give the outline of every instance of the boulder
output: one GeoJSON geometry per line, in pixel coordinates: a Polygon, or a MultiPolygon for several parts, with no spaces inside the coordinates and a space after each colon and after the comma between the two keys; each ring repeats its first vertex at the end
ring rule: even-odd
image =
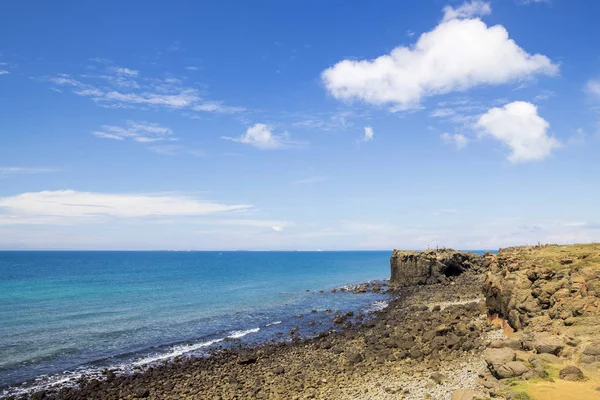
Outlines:
{"type": "Polygon", "coordinates": [[[600,356],[600,342],[596,342],[590,344],[586,346],[583,352],[584,355],[595,356],[600,356]]]}
{"type": "Polygon", "coordinates": [[[497,375],[500,379],[504,379],[509,378],[518,377],[528,372],[529,372],[529,368],[522,362],[518,361],[512,361],[495,368],[495,370],[497,375]]]}
{"type": "Polygon", "coordinates": [[[516,364],[511,364],[516,362],[516,354],[512,349],[506,348],[497,349],[491,348],[487,348],[484,354],[484,358],[490,371],[496,378],[501,379],[519,376],[528,371],[529,369],[523,370],[524,365],[516,364]]]}
{"type": "Polygon", "coordinates": [[[557,338],[549,337],[545,337],[547,338],[542,338],[534,341],[533,346],[538,354],[551,354],[558,355],[563,348],[564,348],[564,344],[557,338]]]}
{"type": "Polygon", "coordinates": [[[509,348],[492,349],[488,348],[484,354],[484,358],[488,366],[499,366],[507,363],[516,360],[516,355],[515,351],[509,348]]]}
{"type": "Polygon", "coordinates": [[[579,381],[584,379],[584,375],[583,373],[578,367],[574,366],[568,366],[559,371],[559,377],[564,380],[573,381],[579,381]]]}

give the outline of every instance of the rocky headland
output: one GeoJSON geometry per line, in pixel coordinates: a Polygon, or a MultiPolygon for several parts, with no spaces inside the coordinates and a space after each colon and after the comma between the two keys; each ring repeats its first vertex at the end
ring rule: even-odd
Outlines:
{"type": "Polygon", "coordinates": [[[600,399],[600,245],[518,247],[500,250],[498,254],[479,255],[446,249],[411,252],[394,250],[391,259],[391,276],[388,289],[380,281],[346,289],[360,295],[365,291],[389,291],[393,296],[387,308],[365,314],[331,314],[336,329],[311,338],[302,338],[288,331],[288,340],[264,344],[259,347],[215,350],[211,357],[180,359],[152,367],[141,373],[121,376],[107,370],[103,380],[81,380],[79,388],[65,388],[32,394],[34,399],[199,399],[220,400],[243,399],[381,399],[385,400],[430,399],[466,400],[495,398],[504,399],[600,399]]]}

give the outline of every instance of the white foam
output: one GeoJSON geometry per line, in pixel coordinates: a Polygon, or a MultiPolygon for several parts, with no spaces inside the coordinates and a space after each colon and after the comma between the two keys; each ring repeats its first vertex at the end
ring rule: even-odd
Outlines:
{"type": "Polygon", "coordinates": [[[282,323],[282,321],[274,321],[276,322],[267,323],[266,326],[269,326],[278,325],[282,323]]]}
{"type": "Polygon", "coordinates": [[[177,357],[190,352],[204,348],[223,341],[224,337],[220,339],[217,339],[192,345],[183,345],[175,346],[167,353],[159,354],[146,357],[136,361],[131,364],[137,366],[141,366],[160,361],[177,357]]]}
{"type": "Polygon", "coordinates": [[[389,305],[389,303],[385,301],[379,300],[370,305],[366,310],[368,312],[374,312],[382,310],[388,307],[389,305]]]}
{"type": "Polygon", "coordinates": [[[256,333],[256,332],[260,331],[260,328],[254,328],[252,329],[240,331],[233,331],[226,337],[228,338],[235,339],[240,338],[252,333],[256,333]]]}

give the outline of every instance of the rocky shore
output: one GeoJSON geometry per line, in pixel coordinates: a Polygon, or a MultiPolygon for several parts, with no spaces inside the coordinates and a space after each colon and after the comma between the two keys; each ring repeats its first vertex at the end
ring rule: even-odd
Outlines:
{"type": "Polygon", "coordinates": [[[32,399],[200,399],[219,400],[242,399],[381,399],[385,400],[430,399],[466,400],[495,398],[506,399],[600,399],[600,281],[600,245],[546,246],[503,249],[496,255],[488,253],[483,256],[446,249],[417,252],[394,251],[391,260],[391,278],[387,290],[383,283],[377,282],[344,289],[360,295],[364,292],[388,290],[394,296],[387,307],[369,314],[331,314],[337,329],[306,340],[288,331],[289,340],[250,348],[216,350],[209,358],[182,359],[153,367],[142,373],[124,376],[106,370],[104,380],[82,381],[79,389],[66,388],[33,394],[32,399]]]}

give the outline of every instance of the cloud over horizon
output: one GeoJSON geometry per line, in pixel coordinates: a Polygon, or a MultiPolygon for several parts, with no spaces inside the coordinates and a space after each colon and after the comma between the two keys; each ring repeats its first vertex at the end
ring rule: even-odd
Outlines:
{"type": "Polygon", "coordinates": [[[193,216],[208,215],[218,213],[249,210],[254,206],[245,204],[231,205],[201,200],[188,196],[173,194],[122,194],[83,192],[72,190],[56,190],[52,191],[29,192],[11,196],[0,197],[0,225],[20,224],[57,223],[76,223],[104,221],[108,218],[135,218],[158,217],[193,216]]]}

